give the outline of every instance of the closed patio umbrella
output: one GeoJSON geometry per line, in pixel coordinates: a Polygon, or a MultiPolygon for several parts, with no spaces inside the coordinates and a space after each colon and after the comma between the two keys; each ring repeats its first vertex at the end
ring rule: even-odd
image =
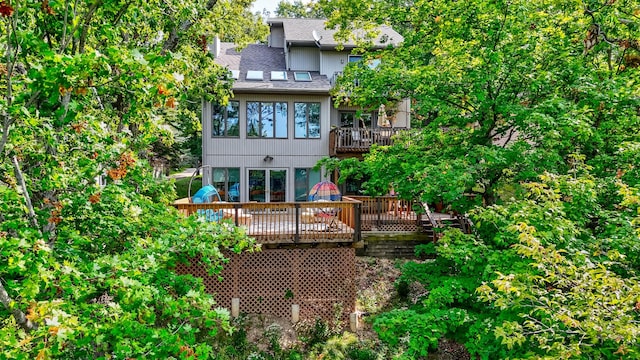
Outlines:
{"type": "Polygon", "coordinates": [[[378,114],[378,118],[377,123],[378,127],[390,127],[391,125],[389,119],[386,114],[386,109],[384,104],[383,104],[379,106],[378,114]]]}

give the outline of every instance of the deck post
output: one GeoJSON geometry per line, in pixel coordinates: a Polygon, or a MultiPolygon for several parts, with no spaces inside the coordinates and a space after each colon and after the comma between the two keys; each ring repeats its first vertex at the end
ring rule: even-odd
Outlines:
{"type": "Polygon", "coordinates": [[[234,204],[234,220],[235,226],[239,226],[239,218],[238,213],[239,215],[239,209],[240,209],[242,205],[238,203],[236,204],[234,204]]]}
{"type": "Polygon", "coordinates": [[[382,206],[382,198],[376,196],[377,219],[376,226],[379,229],[381,226],[382,206]]]}
{"type": "Polygon", "coordinates": [[[292,304],[291,312],[292,310],[291,316],[291,320],[294,324],[298,322],[299,320],[300,308],[298,304],[292,304]]]}
{"type": "Polygon", "coordinates": [[[294,242],[297,243],[300,241],[300,205],[299,203],[295,203],[295,229],[294,242]]]}
{"type": "Polygon", "coordinates": [[[350,314],[350,328],[352,332],[357,332],[357,331],[359,328],[359,324],[358,313],[354,312],[350,314]]]}
{"type": "Polygon", "coordinates": [[[232,298],[231,313],[232,317],[234,317],[234,318],[239,316],[239,311],[240,299],[238,298],[232,298]]]}
{"type": "Polygon", "coordinates": [[[358,242],[362,240],[361,233],[361,215],[362,203],[355,203],[354,205],[353,203],[354,209],[355,224],[354,231],[354,242],[358,242]]]}

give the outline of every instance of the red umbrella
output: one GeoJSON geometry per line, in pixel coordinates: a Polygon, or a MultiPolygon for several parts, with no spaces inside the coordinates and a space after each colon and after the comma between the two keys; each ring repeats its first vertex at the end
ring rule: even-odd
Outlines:
{"type": "Polygon", "coordinates": [[[341,194],[336,184],[332,182],[327,180],[328,181],[323,181],[316,184],[311,189],[308,197],[309,201],[325,200],[332,201],[341,201],[341,194]]]}

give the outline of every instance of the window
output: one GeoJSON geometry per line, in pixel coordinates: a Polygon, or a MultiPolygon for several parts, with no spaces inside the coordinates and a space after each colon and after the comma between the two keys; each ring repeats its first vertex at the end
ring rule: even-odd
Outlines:
{"type": "Polygon", "coordinates": [[[349,63],[356,62],[360,61],[362,59],[362,55],[348,55],[348,61],[349,63]]]}
{"type": "Polygon", "coordinates": [[[355,112],[340,112],[340,126],[343,127],[354,127],[355,112]]]}
{"type": "Polygon", "coordinates": [[[295,138],[320,138],[320,103],[294,103],[295,115],[295,138]]]}
{"type": "Polygon", "coordinates": [[[227,106],[215,105],[212,106],[212,137],[239,137],[239,101],[230,101],[227,106]]]}
{"type": "Polygon", "coordinates": [[[240,75],[240,71],[238,70],[230,70],[230,74],[232,78],[238,80],[240,75]]]}
{"type": "Polygon", "coordinates": [[[218,191],[223,201],[236,202],[240,201],[240,168],[212,168],[212,177],[213,179],[212,184],[218,191]]]}
{"type": "Polygon", "coordinates": [[[247,136],[259,138],[287,138],[287,102],[247,102],[247,136]]]}
{"type": "Polygon", "coordinates": [[[300,202],[308,201],[308,196],[311,189],[315,184],[321,181],[320,172],[319,170],[314,170],[310,168],[295,168],[295,201],[300,202]]]}
{"type": "Polygon", "coordinates": [[[344,127],[363,128],[361,129],[371,128],[373,123],[373,113],[368,113],[348,111],[346,112],[340,112],[340,126],[344,127]]]}
{"type": "Polygon", "coordinates": [[[366,175],[361,178],[357,179],[353,177],[347,177],[344,182],[340,187],[342,191],[342,195],[363,195],[364,191],[362,185],[370,179],[366,175]]]}
{"type": "Polygon", "coordinates": [[[307,82],[312,81],[312,77],[310,73],[311,72],[294,72],[294,80],[300,82],[307,82]]]}

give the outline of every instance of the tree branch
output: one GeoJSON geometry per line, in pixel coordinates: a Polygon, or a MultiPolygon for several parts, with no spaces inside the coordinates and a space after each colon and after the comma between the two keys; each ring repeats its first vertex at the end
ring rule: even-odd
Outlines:
{"type": "Polygon", "coordinates": [[[20,309],[15,306],[15,301],[13,301],[5,289],[1,280],[0,283],[0,301],[3,305],[7,311],[11,312],[20,327],[27,331],[36,330],[38,325],[30,321],[20,309]]]}
{"type": "MultiPolygon", "coordinates": [[[[8,135],[9,129],[13,121],[8,111],[7,110],[11,107],[13,95],[12,94],[12,77],[14,62],[12,54],[13,46],[12,48],[11,43],[10,38],[7,41],[7,56],[6,71],[7,89],[6,93],[7,109],[3,116],[2,134],[2,138],[0,141],[0,155],[2,154],[5,146],[8,140],[8,135]]],[[[10,37],[11,29],[11,21],[7,21],[7,36],[10,37]]]]}
{"type": "Polygon", "coordinates": [[[42,233],[40,230],[35,213],[24,178],[20,169],[20,167],[16,156],[14,155],[12,159],[14,170],[15,175],[17,180],[18,181],[23,193],[28,211],[28,215],[31,222],[34,228],[38,230],[41,237],[42,233]]]}
{"type": "Polygon", "coordinates": [[[84,18],[81,34],[79,41],[78,52],[83,54],[86,41],[88,34],[88,28],[94,14],[98,7],[102,5],[102,0],[98,0],[90,7],[87,13],[84,18]]]}

